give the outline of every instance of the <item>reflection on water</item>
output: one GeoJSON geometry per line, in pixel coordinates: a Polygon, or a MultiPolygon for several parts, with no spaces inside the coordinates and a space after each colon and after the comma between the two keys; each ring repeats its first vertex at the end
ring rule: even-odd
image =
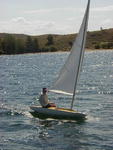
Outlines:
{"type": "MultiPolygon", "coordinates": [[[[83,72],[82,72],[78,83],[75,103],[73,108],[88,114],[88,118],[85,122],[81,123],[72,122],[68,121],[54,120],[40,120],[32,117],[29,112],[30,110],[29,106],[33,104],[38,104],[38,98],[41,92],[41,88],[46,86],[50,86],[58,74],[57,73],[62,66],[69,53],[57,53],[21,55],[4,56],[0,56],[0,122],[0,149],[15,149],[36,150],[52,150],[56,149],[63,150],[76,150],[91,150],[99,149],[108,150],[112,150],[113,146],[113,142],[112,141],[113,137],[112,133],[113,127],[113,85],[113,51],[97,51],[93,52],[86,52],[83,67],[83,72]]],[[[70,103],[71,97],[62,95],[54,94],[49,93],[49,99],[54,102],[59,106],[62,107],[70,108],[70,103]]]]}
{"type": "Polygon", "coordinates": [[[78,124],[74,122],[53,120],[50,121],[46,120],[36,120],[36,119],[34,120],[36,127],[37,125],[37,131],[36,135],[37,134],[35,138],[37,138],[37,135],[43,142],[47,142],[48,147],[49,147],[48,149],[52,147],[61,148],[59,149],[63,148],[67,148],[68,150],[69,146],[71,148],[80,148],[81,146],[80,147],[81,142],[85,140],[84,129],[83,124],[78,124]],[[60,145],[57,144],[60,143],[60,145]],[[38,127],[39,125],[39,129],[38,127]]]}

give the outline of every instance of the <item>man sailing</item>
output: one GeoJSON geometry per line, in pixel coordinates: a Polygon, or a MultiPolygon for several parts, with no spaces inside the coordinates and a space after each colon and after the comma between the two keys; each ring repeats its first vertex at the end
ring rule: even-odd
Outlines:
{"type": "Polygon", "coordinates": [[[39,101],[41,105],[43,108],[55,107],[57,106],[53,103],[49,102],[47,92],[48,92],[47,88],[43,88],[42,90],[42,94],[40,96],[39,101]]]}

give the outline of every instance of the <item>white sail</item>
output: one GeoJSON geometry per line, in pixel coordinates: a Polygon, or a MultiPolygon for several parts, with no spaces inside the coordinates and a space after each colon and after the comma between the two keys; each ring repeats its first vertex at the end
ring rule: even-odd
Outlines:
{"type": "Polygon", "coordinates": [[[75,41],[74,42],[70,53],[62,69],[61,70],[59,75],[56,81],[53,85],[50,91],[58,93],[71,94],[73,95],[75,93],[77,82],[78,77],[79,73],[83,58],[85,45],[86,37],[87,28],[88,22],[89,10],[89,6],[90,0],[88,2],[88,3],[86,11],[84,16],[83,21],[81,25],[80,29],[75,41]]]}

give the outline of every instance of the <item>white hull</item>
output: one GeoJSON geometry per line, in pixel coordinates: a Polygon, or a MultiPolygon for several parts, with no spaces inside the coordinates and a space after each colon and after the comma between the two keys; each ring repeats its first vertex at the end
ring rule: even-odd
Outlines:
{"type": "Polygon", "coordinates": [[[29,107],[32,108],[30,109],[34,111],[29,112],[35,117],[37,117],[42,119],[51,118],[55,119],[70,120],[74,120],[78,121],[85,120],[86,118],[86,114],[83,114],[83,113],[68,109],[62,108],[57,108],[53,107],[47,108],[43,108],[39,106],[33,106],[29,107]]]}

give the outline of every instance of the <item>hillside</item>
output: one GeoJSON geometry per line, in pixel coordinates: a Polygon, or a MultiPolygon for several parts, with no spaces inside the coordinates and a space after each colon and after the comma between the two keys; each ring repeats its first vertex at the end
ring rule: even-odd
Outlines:
{"type": "MultiPolygon", "coordinates": [[[[59,35],[48,35],[32,36],[21,34],[14,34],[0,33],[0,54],[16,54],[32,52],[39,52],[62,51],[66,51],[70,50],[73,41],[77,34],[59,35]]],[[[89,49],[113,49],[113,28],[109,29],[106,29],[98,31],[94,31],[90,32],[88,31],[87,37],[86,48],[89,49]]]]}

